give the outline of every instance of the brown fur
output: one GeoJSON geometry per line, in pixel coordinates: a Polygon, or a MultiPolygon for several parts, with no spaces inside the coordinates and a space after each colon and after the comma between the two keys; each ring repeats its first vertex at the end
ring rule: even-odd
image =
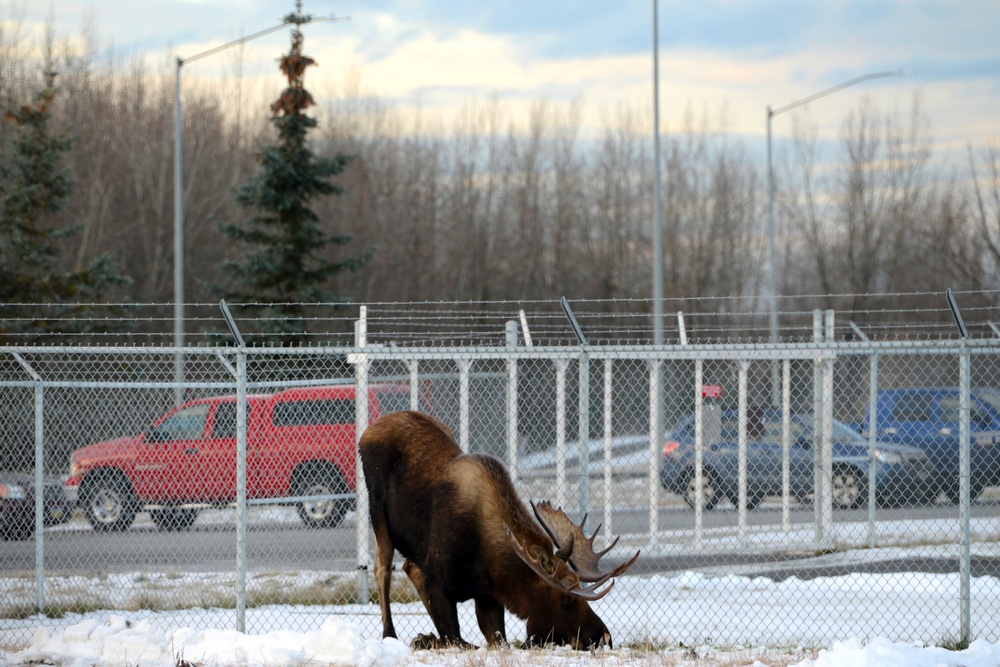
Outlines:
{"type": "Polygon", "coordinates": [[[362,436],[359,447],[366,484],[369,492],[371,521],[376,541],[375,579],[379,595],[384,637],[396,637],[389,604],[389,588],[393,555],[397,550],[407,559],[403,569],[414,584],[440,636],[420,636],[413,641],[415,646],[465,645],[460,633],[456,605],[463,600],[475,599],[478,624],[489,645],[505,642],[504,608],[526,621],[529,643],[565,643],[581,648],[611,643],[607,628],[585,600],[570,596],[544,582],[516,554],[505,531],[506,525],[519,541],[540,545],[551,555],[554,546],[517,495],[503,463],[489,456],[462,453],[448,427],[434,418],[418,412],[399,412],[386,415],[372,423],[362,436]]]}

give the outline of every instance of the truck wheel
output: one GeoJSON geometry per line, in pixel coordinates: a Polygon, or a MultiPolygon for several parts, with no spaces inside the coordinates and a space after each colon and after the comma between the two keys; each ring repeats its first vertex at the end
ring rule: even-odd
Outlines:
{"type": "Polygon", "coordinates": [[[135,499],[128,484],[118,477],[103,475],[91,481],[85,480],[82,496],[87,520],[96,532],[121,532],[127,530],[133,523],[137,512],[135,499]]]}
{"type": "Polygon", "coordinates": [[[165,532],[175,532],[187,530],[194,523],[199,513],[198,509],[178,508],[168,508],[160,510],[151,510],[150,515],[152,520],[159,530],[165,532]]]}
{"type": "Polygon", "coordinates": [[[853,466],[839,466],[834,468],[832,475],[832,497],[834,509],[853,509],[859,507],[867,494],[867,486],[864,475],[853,466]]]}
{"type": "MultiPolygon", "coordinates": [[[[299,473],[293,486],[293,495],[298,496],[325,496],[350,493],[339,472],[333,469],[312,467],[306,469],[299,473]]],[[[312,501],[302,501],[297,504],[298,513],[303,524],[310,528],[332,528],[338,526],[352,504],[350,499],[323,499],[312,501]]]]}

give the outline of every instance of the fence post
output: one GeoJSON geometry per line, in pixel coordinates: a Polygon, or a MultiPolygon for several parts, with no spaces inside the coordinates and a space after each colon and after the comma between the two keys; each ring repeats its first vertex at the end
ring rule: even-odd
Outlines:
{"type": "Polygon", "coordinates": [[[704,477],[703,458],[705,434],[703,417],[704,397],[704,360],[698,357],[695,361],[695,388],[694,427],[695,463],[695,545],[700,546],[703,538],[704,502],[704,477]]]}
{"type": "Polygon", "coordinates": [[[565,423],[566,411],[566,370],[569,360],[562,358],[557,358],[553,360],[556,371],[556,469],[557,503],[559,507],[565,508],[567,495],[566,482],[566,427],[565,423]]]}
{"type": "Polygon", "coordinates": [[[790,512],[791,497],[790,478],[791,423],[791,365],[789,359],[784,359],[781,363],[781,416],[782,428],[781,439],[782,461],[782,529],[785,544],[789,544],[791,531],[790,512]]]}
{"type": "Polygon", "coordinates": [[[470,379],[471,361],[466,359],[457,359],[456,361],[459,371],[459,377],[460,393],[459,397],[460,409],[459,440],[459,444],[463,452],[468,453],[470,448],[470,379]]]}
{"type": "Polygon", "coordinates": [[[589,354],[585,351],[581,351],[579,359],[579,409],[578,430],[580,477],[580,516],[582,520],[590,512],[589,491],[590,465],[590,442],[589,387],[590,383],[589,364],[589,354]]]}
{"type": "Polygon", "coordinates": [[[960,637],[963,645],[967,645],[971,640],[971,556],[970,515],[971,493],[970,487],[971,473],[970,449],[971,445],[970,420],[970,350],[964,337],[960,342],[960,423],[959,428],[960,450],[960,496],[959,500],[961,541],[960,554],[960,637]]]}
{"type": "Polygon", "coordinates": [[[869,463],[868,480],[869,494],[868,492],[869,510],[868,541],[870,550],[875,548],[876,492],[874,481],[875,461],[875,453],[877,442],[877,409],[878,369],[879,356],[877,352],[872,352],[870,364],[869,394],[868,455],[869,463]]]}
{"type": "Polygon", "coordinates": [[[747,467],[748,445],[748,374],[750,363],[742,359],[738,364],[738,497],[737,502],[738,528],[738,535],[741,540],[745,538],[746,534],[748,515],[748,473],[747,467]]]}
{"type": "Polygon", "coordinates": [[[662,444],[658,444],[662,437],[662,419],[661,414],[662,398],[662,383],[661,362],[658,358],[649,361],[649,372],[650,394],[649,398],[650,428],[650,461],[648,483],[648,501],[650,544],[655,544],[657,540],[658,524],[658,501],[659,483],[658,468],[659,458],[662,451],[662,444]]]}
{"type": "Polygon", "coordinates": [[[220,307],[224,318],[237,344],[236,361],[236,442],[237,449],[236,466],[236,549],[237,581],[236,628],[241,634],[246,632],[246,570],[247,536],[246,460],[247,450],[247,360],[245,343],[225,301],[221,300],[220,307]]]}
{"type": "MultiPolygon", "coordinates": [[[[821,448],[823,501],[820,509],[822,542],[828,542],[832,535],[833,523],[833,501],[832,494],[833,490],[832,479],[834,394],[833,381],[834,366],[835,360],[831,353],[825,353],[822,360],[822,427],[821,448]]],[[[834,310],[826,310],[825,315],[825,331],[824,340],[828,343],[832,343],[834,339],[834,310]]]]}
{"type": "Polygon", "coordinates": [[[612,484],[613,480],[611,466],[613,427],[613,360],[605,359],[603,365],[603,417],[604,457],[603,476],[604,524],[607,528],[607,534],[614,534],[612,520],[612,484]]]}
{"type": "Polygon", "coordinates": [[[507,389],[506,404],[507,438],[508,460],[509,468],[513,481],[517,481],[518,447],[519,430],[518,425],[518,381],[517,360],[513,354],[514,350],[517,346],[517,322],[513,321],[507,323],[507,346],[511,353],[506,360],[507,389]]]}
{"type": "Polygon", "coordinates": [[[408,362],[409,387],[410,409],[415,411],[420,409],[419,396],[419,360],[414,359],[408,362]]]}
{"type": "MultiPolygon", "coordinates": [[[[361,604],[366,604],[370,596],[368,574],[370,563],[369,524],[370,520],[368,491],[365,483],[360,453],[360,449],[356,447],[356,555],[358,575],[358,597],[361,604]]],[[[367,307],[361,305],[359,319],[355,323],[355,347],[360,351],[348,356],[348,361],[355,366],[355,412],[356,430],[355,439],[358,444],[369,423],[369,395],[368,390],[370,361],[364,349],[367,344],[367,307]]]]}

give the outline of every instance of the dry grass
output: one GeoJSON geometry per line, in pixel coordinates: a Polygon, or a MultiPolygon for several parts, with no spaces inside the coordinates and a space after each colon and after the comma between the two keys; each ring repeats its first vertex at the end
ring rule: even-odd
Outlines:
{"type": "MultiPolygon", "coordinates": [[[[209,577],[194,583],[184,581],[183,575],[172,573],[118,577],[111,581],[107,575],[99,573],[88,577],[49,577],[44,615],[50,618],[61,618],[70,613],[83,614],[104,609],[127,611],[174,611],[184,609],[234,609],[236,605],[235,587],[232,575],[209,577]]],[[[371,586],[367,600],[363,600],[356,576],[346,575],[299,576],[295,573],[256,573],[250,580],[246,597],[246,607],[250,609],[267,605],[294,605],[303,606],[378,603],[377,591],[371,586]]],[[[0,601],[0,619],[25,619],[37,614],[32,577],[7,578],[10,594],[0,601]]],[[[416,591],[405,577],[396,575],[393,582],[392,601],[405,604],[419,601],[416,591]]]]}
{"type": "Polygon", "coordinates": [[[588,653],[556,648],[523,650],[512,648],[466,651],[451,650],[441,651],[422,651],[413,654],[412,662],[437,667],[743,667],[748,666],[786,667],[817,656],[815,650],[798,648],[792,649],[759,648],[719,649],[704,647],[692,648],[678,647],[663,649],[640,647],[588,653]]]}

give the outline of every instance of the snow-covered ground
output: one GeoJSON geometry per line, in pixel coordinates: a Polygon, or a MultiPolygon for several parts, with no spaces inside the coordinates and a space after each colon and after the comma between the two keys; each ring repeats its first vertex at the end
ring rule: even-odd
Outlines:
{"type": "MultiPolygon", "coordinates": [[[[655,651],[616,648],[596,656],[601,665],[667,664],[724,665],[732,664],[841,666],[876,665],[995,667],[1000,664],[1000,642],[976,641],[963,652],[934,647],[958,637],[958,576],[953,574],[861,574],[808,580],[788,579],[780,582],[729,575],[716,577],[690,572],[680,576],[622,577],[612,594],[594,606],[614,633],[618,647],[647,641],[666,647],[655,651]],[[746,637],[753,635],[766,625],[778,650],[747,649],[746,637]],[[907,618],[905,641],[899,641],[900,618],[907,618]],[[922,610],[940,610],[954,607],[955,613],[921,614],[922,610]],[[735,649],[737,662],[728,662],[735,649]],[[798,624],[780,620],[798,618],[798,624]]],[[[57,622],[35,618],[2,621],[3,635],[36,626],[28,647],[0,654],[0,664],[23,665],[43,663],[72,667],[175,667],[181,659],[193,665],[247,667],[298,667],[304,665],[348,665],[361,667],[476,666],[514,667],[542,662],[564,667],[593,663],[594,656],[552,649],[539,653],[506,652],[410,651],[404,643],[378,639],[377,609],[372,605],[313,607],[260,607],[247,611],[247,627],[268,628],[243,635],[232,629],[233,610],[101,612],[69,616],[57,622]]],[[[994,601],[1000,600],[1000,578],[974,578],[972,628],[995,625],[991,618],[994,601]]],[[[393,605],[397,629],[404,641],[432,629],[420,604],[393,605]]],[[[521,637],[524,624],[511,618],[507,627],[512,639],[521,637]]],[[[466,636],[476,641],[475,625],[466,621],[466,636]]]]}
{"type": "MultiPolygon", "coordinates": [[[[600,667],[659,667],[663,665],[800,665],[829,667],[875,665],[1000,667],[1000,636],[996,619],[1000,614],[1000,577],[972,578],[971,626],[974,636],[986,636],[962,652],[938,648],[959,639],[960,585],[958,574],[890,572],[776,581],[744,575],[766,569],[759,564],[740,569],[731,565],[694,572],[622,577],[611,594],[594,605],[615,636],[615,649],[594,655],[558,649],[539,651],[410,651],[404,643],[381,639],[377,605],[261,606],[246,610],[247,635],[235,632],[233,609],[142,610],[142,604],[62,618],[0,619],[0,665],[52,664],[67,667],[176,667],[182,663],[207,667],[298,667],[308,665],[346,665],[361,667],[534,667],[540,663],[558,667],[575,667],[600,661],[600,667]],[[627,648],[652,644],[657,650],[627,648]]],[[[955,558],[958,548],[950,525],[906,521],[877,524],[878,543],[890,546],[868,551],[866,525],[838,525],[842,551],[796,563],[814,569],[908,557],[955,558]]],[[[221,599],[233,591],[233,573],[195,574],[118,573],[101,575],[99,581],[76,577],[52,578],[47,585],[47,600],[96,588],[115,589],[114,600],[152,600],[155,591],[197,591],[203,600],[221,599]]],[[[397,630],[404,641],[433,629],[421,604],[393,604],[397,630]]],[[[331,576],[329,572],[250,573],[250,585],[289,589],[331,576]]],[[[997,557],[1000,518],[974,521],[974,555],[997,557]]],[[[0,577],[0,603],[32,599],[31,579],[0,577]]],[[[470,604],[461,610],[467,640],[481,642],[470,604]]],[[[523,639],[523,622],[509,617],[507,627],[511,640],[523,639]]]]}

